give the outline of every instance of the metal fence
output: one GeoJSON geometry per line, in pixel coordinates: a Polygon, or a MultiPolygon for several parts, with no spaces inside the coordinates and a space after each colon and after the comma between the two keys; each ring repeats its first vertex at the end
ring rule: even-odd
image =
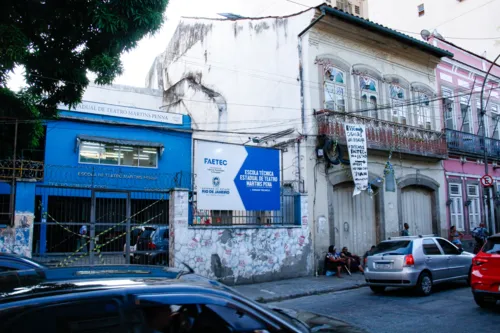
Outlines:
{"type": "Polygon", "coordinates": [[[278,211],[245,211],[223,210],[198,210],[193,202],[193,219],[190,225],[203,226],[260,226],[283,225],[300,225],[300,196],[297,194],[281,194],[281,209],[278,211]]]}
{"type": "MultiPolygon", "coordinates": [[[[145,229],[164,227],[168,228],[168,193],[164,192],[131,191],[100,189],[93,189],[74,187],[60,187],[38,186],[36,196],[36,209],[33,238],[33,256],[43,262],[59,266],[95,264],[116,264],[133,263],[135,256],[142,264],[151,264],[157,262],[149,262],[145,256],[147,251],[134,251],[140,233],[145,229]]],[[[167,261],[159,262],[166,265],[167,261]]]]}
{"type": "Polygon", "coordinates": [[[34,161],[21,159],[17,159],[16,161],[10,159],[8,160],[0,160],[0,179],[7,180],[15,178],[35,179],[39,180],[43,178],[44,173],[44,163],[40,161],[34,161]]]}

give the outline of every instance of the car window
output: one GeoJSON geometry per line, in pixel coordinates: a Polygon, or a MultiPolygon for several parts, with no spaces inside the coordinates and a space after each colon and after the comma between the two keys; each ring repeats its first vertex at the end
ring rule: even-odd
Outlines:
{"type": "Polygon", "coordinates": [[[442,254],[440,250],[437,245],[433,239],[424,239],[423,242],[423,251],[425,255],[440,255],[442,254]]]}
{"type": "Polygon", "coordinates": [[[484,246],[483,250],[482,251],[486,253],[493,254],[500,254],[500,238],[489,238],[484,246]]]}
{"type": "Polygon", "coordinates": [[[440,245],[442,248],[445,255],[456,255],[460,254],[460,252],[457,247],[456,247],[451,243],[448,241],[444,239],[438,238],[437,240],[440,245]]]}
{"type": "Polygon", "coordinates": [[[149,239],[152,234],[155,230],[156,229],[148,228],[146,229],[141,233],[140,238],[145,239],[149,239]]]}
{"type": "Polygon", "coordinates": [[[399,254],[404,255],[412,253],[412,241],[408,240],[402,240],[400,241],[387,241],[379,243],[373,251],[372,255],[383,254],[394,254],[398,255],[399,254]]]}
{"type": "Polygon", "coordinates": [[[142,308],[146,328],[155,331],[168,332],[176,332],[180,331],[188,333],[193,332],[215,333],[246,332],[252,332],[260,330],[265,330],[267,325],[249,314],[237,309],[227,306],[208,304],[189,304],[187,305],[166,305],[146,307],[142,308]]]}

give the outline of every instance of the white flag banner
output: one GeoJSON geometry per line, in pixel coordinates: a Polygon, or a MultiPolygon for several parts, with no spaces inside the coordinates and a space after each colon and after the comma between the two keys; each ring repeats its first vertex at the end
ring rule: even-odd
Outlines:
{"type": "Polygon", "coordinates": [[[349,124],[345,123],[344,126],[349,155],[351,170],[353,179],[355,186],[353,196],[360,193],[368,188],[368,175],[367,152],[366,134],[365,125],[359,124],[349,124]]]}

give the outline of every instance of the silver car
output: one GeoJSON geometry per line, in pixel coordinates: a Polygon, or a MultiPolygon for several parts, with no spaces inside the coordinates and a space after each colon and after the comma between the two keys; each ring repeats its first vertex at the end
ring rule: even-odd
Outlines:
{"type": "Polygon", "coordinates": [[[434,284],[455,280],[463,279],[469,281],[472,262],[474,255],[470,253],[462,251],[446,239],[433,236],[415,236],[391,238],[378,244],[368,258],[365,270],[365,279],[373,292],[380,293],[384,291],[386,287],[398,287],[415,288],[418,293],[425,296],[430,294],[434,284]]]}

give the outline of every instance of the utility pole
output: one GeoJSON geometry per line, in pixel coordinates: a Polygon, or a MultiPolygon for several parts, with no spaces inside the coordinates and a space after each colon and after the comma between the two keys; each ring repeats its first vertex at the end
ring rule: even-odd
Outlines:
{"type": "MultiPolygon", "coordinates": [[[[486,142],[486,136],[485,119],[486,113],[485,106],[483,104],[484,91],[488,76],[495,65],[496,61],[500,58],[500,53],[491,64],[484,78],[480,94],[480,104],[482,119],[483,134],[484,156],[485,171],[485,175],[488,175],[489,170],[488,159],[488,154],[486,142]]],[[[491,213],[492,208],[491,199],[493,197],[492,192],[491,186],[489,186],[486,191],[487,198],[486,203],[487,203],[486,212],[485,216],[487,221],[489,230],[491,234],[496,233],[495,219],[491,213]]]]}
{"type": "Polygon", "coordinates": [[[17,147],[18,125],[18,121],[16,118],[15,123],[14,143],[13,148],[13,162],[12,173],[11,188],[10,205],[11,221],[11,225],[14,226],[15,224],[15,207],[16,185],[16,161],[17,147]]]}

